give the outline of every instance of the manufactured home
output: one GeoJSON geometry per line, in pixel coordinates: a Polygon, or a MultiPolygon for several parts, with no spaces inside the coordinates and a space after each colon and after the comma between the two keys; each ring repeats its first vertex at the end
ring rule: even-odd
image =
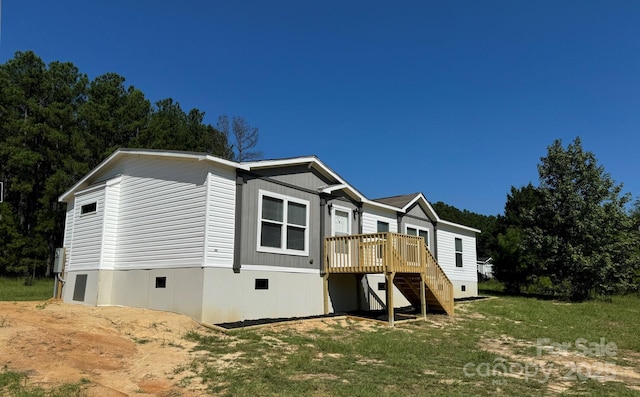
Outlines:
{"type": "Polygon", "coordinates": [[[300,317],[357,310],[388,309],[392,324],[394,307],[413,305],[425,312],[431,310],[453,313],[453,298],[477,295],[476,250],[476,229],[440,219],[422,193],[370,200],[314,156],[239,163],[200,153],[157,150],[119,149],[59,197],[67,206],[64,246],[65,254],[63,301],[91,305],[122,305],[178,312],[205,323],[219,323],[266,318],[300,317]]]}

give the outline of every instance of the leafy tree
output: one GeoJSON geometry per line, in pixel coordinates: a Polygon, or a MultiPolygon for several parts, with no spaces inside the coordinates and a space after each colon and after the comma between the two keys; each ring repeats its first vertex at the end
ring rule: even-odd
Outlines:
{"type": "Polygon", "coordinates": [[[92,167],[120,147],[126,146],[146,128],[151,112],[151,105],[142,92],[132,86],[125,88],[125,78],[115,73],[107,73],[96,78],[90,82],[87,91],[87,100],[81,107],[79,116],[89,134],[88,142],[92,152],[92,159],[89,165],[92,167]]]}
{"type": "Polygon", "coordinates": [[[130,86],[125,88],[124,77],[110,72],[91,81],[71,63],[54,61],[46,65],[34,52],[16,52],[14,58],[0,65],[0,178],[5,188],[5,202],[0,204],[0,275],[49,274],[56,247],[62,246],[66,206],[58,202],[58,197],[97,164],[118,147],[140,147],[208,152],[225,158],[231,158],[233,154],[225,135],[211,126],[203,123],[204,113],[196,109],[186,113],[171,99],[159,101],[153,109],[142,92],[130,86]]]}
{"type": "Polygon", "coordinates": [[[146,148],[205,152],[229,159],[232,154],[231,149],[228,145],[225,135],[211,126],[203,124],[204,113],[197,109],[192,109],[188,114],[183,111],[179,103],[169,98],[156,102],[154,111],[149,117],[148,125],[132,142],[133,146],[146,148]]]}
{"type": "Polygon", "coordinates": [[[2,143],[0,150],[0,176],[7,184],[6,200],[13,213],[15,232],[8,249],[12,251],[9,255],[16,260],[6,269],[23,273],[43,267],[48,272],[55,248],[61,244],[64,207],[57,202],[57,196],[74,181],[75,177],[86,172],[87,151],[83,132],[78,128],[77,109],[83,102],[87,78],[71,63],[52,62],[47,66],[32,52],[19,53],[14,58],[0,67],[0,107],[3,116],[0,122],[0,136],[2,143]]]}
{"type": "Polygon", "coordinates": [[[514,293],[520,292],[521,287],[528,285],[534,282],[536,276],[537,266],[536,257],[524,249],[525,244],[523,230],[535,226],[534,211],[541,202],[542,197],[538,189],[530,183],[519,189],[512,187],[506,203],[504,215],[498,217],[495,230],[497,237],[492,256],[494,260],[494,274],[497,279],[503,282],[507,291],[514,293]]]}
{"type": "Polygon", "coordinates": [[[248,124],[244,117],[234,116],[231,121],[231,126],[227,115],[220,115],[218,121],[218,129],[227,136],[227,140],[232,134],[235,142],[233,148],[235,151],[234,160],[241,162],[255,160],[262,157],[262,152],[256,151],[250,151],[257,145],[258,139],[258,135],[259,129],[248,124]]]}
{"type": "Polygon", "coordinates": [[[618,185],[597,161],[593,153],[583,150],[581,140],[577,138],[564,149],[560,140],[556,140],[548,149],[547,156],[542,158],[538,167],[541,185],[537,188],[529,186],[519,191],[513,189],[506,206],[504,227],[518,230],[510,235],[504,234],[499,257],[506,260],[497,266],[504,274],[517,275],[520,279],[511,281],[523,285],[543,280],[550,291],[557,295],[578,300],[589,298],[595,294],[606,295],[629,290],[633,285],[633,276],[638,266],[637,247],[637,237],[634,233],[631,218],[625,210],[630,197],[622,194],[622,185],[618,185]],[[511,264],[517,269],[525,269],[526,273],[506,268],[508,260],[519,261],[511,264]],[[520,246],[520,251],[513,249],[520,246]]]}

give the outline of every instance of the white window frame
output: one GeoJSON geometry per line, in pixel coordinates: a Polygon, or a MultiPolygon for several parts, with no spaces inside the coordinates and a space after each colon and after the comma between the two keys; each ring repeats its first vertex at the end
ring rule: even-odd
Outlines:
{"type": "Polygon", "coordinates": [[[421,226],[410,224],[406,223],[408,224],[405,224],[404,233],[408,235],[408,228],[416,229],[419,237],[419,231],[426,231],[427,233],[428,238],[426,240],[426,247],[430,249],[430,241],[431,234],[429,229],[423,226],[421,226]]]}
{"type": "MultiPolygon", "coordinates": [[[[260,252],[282,254],[300,256],[309,256],[309,232],[310,202],[307,200],[297,198],[260,189],[258,199],[257,234],[257,251],[260,252]],[[283,218],[281,232],[281,248],[261,246],[262,222],[262,203],[265,196],[283,201],[283,218]],[[289,202],[306,205],[306,220],[304,228],[304,240],[305,250],[286,249],[287,226],[288,206],[289,202]]],[[[290,225],[302,229],[302,226],[295,224],[290,225]]],[[[278,223],[277,221],[269,221],[267,222],[278,223]]]]}
{"type": "Polygon", "coordinates": [[[335,229],[334,231],[335,226],[334,222],[336,209],[338,211],[346,212],[348,215],[348,221],[347,230],[349,231],[349,235],[353,234],[352,233],[352,224],[353,210],[347,207],[344,207],[337,205],[332,204],[331,211],[331,236],[335,236],[335,229]]]}
{"type": "Polygon", "coordinates": [[[98,200],[94,200],[96,201],[90,201],[83,203],[85,204],[80,204],[79,209],[80,217],[89,216],[97,213],[98,211],[99,206],[98,205],[98,200]],[[94,211],[84,212],[83,214],[82,209],[83,207],[89,205],[93,205],[91,204],[95,204],[95,209],[94,211]]]}

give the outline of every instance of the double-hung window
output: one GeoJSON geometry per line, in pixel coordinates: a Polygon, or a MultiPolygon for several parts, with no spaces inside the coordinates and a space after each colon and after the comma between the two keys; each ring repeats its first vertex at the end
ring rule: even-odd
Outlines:
{"type": "Polygon", "coordinates": [[[406,233],[407,235],[423,237],[425,241],[425,245],[429,248],[429,233],[428,229],[421,228],[417,226],[410,225],[406,225],[406,233]]]}
{"type": "Polygon", "coordinates": [[[258,251],[306,256],[308,252],[309,201],[260,190],[259,196],[258,251]]]}
{"type": "Polygon", "coordinates": [[[456,267],[462,267],[463,265],[463,250],[462,239],[458,238],[455,238],[455,251],[456,267]]]}

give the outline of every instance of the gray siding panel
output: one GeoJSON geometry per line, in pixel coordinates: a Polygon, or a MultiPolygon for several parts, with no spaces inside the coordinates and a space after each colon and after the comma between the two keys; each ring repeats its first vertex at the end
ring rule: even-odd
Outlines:
{"type": "Polygon", "coordinates": [[[320,261],[319,243],[320,235],[319,221],[320,217],[320,202],[319,195],[280,185],[276,183],[260,179],[249,179],[243,187],[242,209],[243,213],[242,222],[242,246],[241,261],[242,265],[267,265],[285,267],[319,269],[320,261]],[[275,193],[309,201],[309,223],[308,227],[309,239],[309,256],[302,256],[257,252],[259,215],[258,210],[259,190],[275,193]],[[313,258],[313,265],[309,262],[313,258]]]}
{"type": "Polygon", "coordinates": [[[435,242],[435,238],[434,225],[429,219],[426,214],[423,210],[419,205],[414,205],[402,218],[401,233],[406,233],[406,229],[407,225],[411,225],[416,226],[427,229],[429,234],[429,240],[428,245],[433,253],[434,252],[435,242]]]}
{"type": "Polygon", "coordinates": [[[280,167],[272,169],[254,171],[254,173],[260,176],[269,178],[305,189],[316,191],[318,187],[326,185],[330,183],[319,175],[313,170],[309,170],[306,165],[298,165],[300,166],[284,167],[280,167]]]}

